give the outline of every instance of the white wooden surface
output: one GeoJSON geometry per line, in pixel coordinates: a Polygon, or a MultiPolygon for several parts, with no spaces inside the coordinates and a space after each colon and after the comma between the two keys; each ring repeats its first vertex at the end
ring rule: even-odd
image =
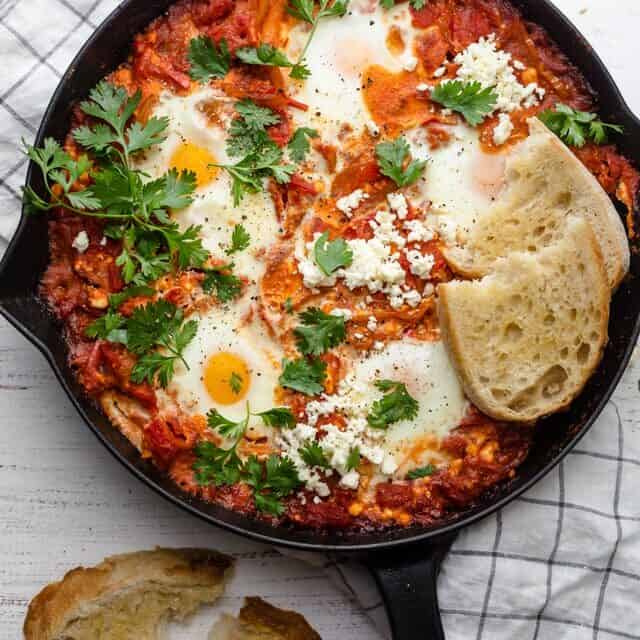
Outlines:
{"type": "MultiPolygon", "coordinates": [[[[172,629],[171,638],[202,638],[219,609],[237,611],[244,595],[260,595],[279,605],[303,612],[326,640],[380,640],[358,605],[333,587],[321,571],[284,557],[268,548],[216,530],[174,508],[130,476],[94,439],[58,386],[44,359],[4,321],[0,323],[0,640],[18,639],[27,603],[40,587],[78,564],[93,564],[110,554],[156,546],[207,546],[232,554],[237,560],[237,571],[222,602],[214,611],[205,611],[185,630],[172,629]]],[[[577,23],[608,64],[633,109],[640,114],[640,88],[637,83],[638,37],[640,30],[640,4],[635,0],[557,0],[557,4],[577,23]]],[[[624,384],[626,396],[636,396],[636,385],[624,384]]]]}

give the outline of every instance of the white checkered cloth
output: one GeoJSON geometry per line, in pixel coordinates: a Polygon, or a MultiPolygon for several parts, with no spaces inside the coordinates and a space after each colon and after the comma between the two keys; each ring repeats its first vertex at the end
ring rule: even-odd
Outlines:
{"type": "MultiPolygon", "coordinates": [[[[632,364],[616,395],[590,433],[561,465],[532,491],[495,516],[462,533],[445,562],[440,581],[440,598],[448,640],[558,640],[604,640],[640,637],[640,405],[637,386],[638,364],[632,364]]],[[[27,165],[19,149],[20,138],[32,141],[49,98],[72,57],[93,30],[118,4],[117,0],[0,0],[0,244],[5,245],[15,229],[20,209],[20,191],[27,165]]],[[[372,581],[362,570],[315,556],[303,556],[310,562],[322,562],[337,584],[359,600],[383,635],[387,635],[383,609],[372,581]]]]}

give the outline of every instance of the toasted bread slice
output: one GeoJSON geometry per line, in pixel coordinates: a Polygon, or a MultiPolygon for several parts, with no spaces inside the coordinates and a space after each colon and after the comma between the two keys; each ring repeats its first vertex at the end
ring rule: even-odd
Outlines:
{"type": "Polygon", "coordinates": [[[209,640],[321,640],[320,635],[310,626],[302,615],[291,611],[281,610],[258,598],[247,598],[237,618],[225,614],[216,624],[210,632],[209,640]]]}
{"type": "Polygon", "coordinates": [[[59,582],[48,585],[30,603],[24,626],[25,640],[130,640],[156,640],[163,625],[169,619],[182,619],[191,614],[202,604],[214,602],[222,593],[226,574],[232,563],[232,559],[212,551],[190,549],[168,550],[148,551],[110,557],[95,567],[73,569],[59,582]]]}
{"type": "Polygon", "coordinates": [[[514,253],[496,262],[492,273],[477,281],[453,281],[439,286],[439,315],[442,334],[468,397],[483,412],[499,420],[529,422],[567,407],[580,391],[599,363],[606,342],[611,292],[604,262],[592,229],[583,219],[572,218],[567,221],[567,230],[556,244],[542,250],[536,254],[514,253]]]}
{"type": "Polygon", "coordinates": [[[473,278],[480,277],[489,272],[494,261],[515,251],[537,252],[562,239],[566,232],[566,221],[569,216],[581,217],[588,221],[593,228],[604,258],[611,290],[615,290],[628,271],[630,262],[629,245],[624,226],[611,200],[595,178],[563,143],[537,119],[529,120],[530,136],[516,148],[506,161],[505,184],[494,206],[477,220],[461,246],[447,249],[446,256],[452,267],[460,274],[473,278]]]}

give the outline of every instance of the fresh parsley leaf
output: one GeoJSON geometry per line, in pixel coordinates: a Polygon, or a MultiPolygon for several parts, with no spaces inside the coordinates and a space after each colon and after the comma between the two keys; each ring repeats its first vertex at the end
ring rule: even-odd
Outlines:
{"type": "Polygon", "coordinates": [[[234,227],[232,237],[231,246],[226,251],[227,256],[235,253],[243,251],[248,248],[250,241],[250,236],[243,225],[239,224],[234,227]]]}
{"type": "Polygon", "coordinates": [[[111,309],[116,310],[125,302],[134,297],[150,297],[155,294],[155,290],[147,286],[131,286],[118,293],[112,294],[109,297],[109,305],[111,309]]]}
{"type": "Polygon", "coordinates": [[[341,316],[335,316],[327,314],[317,308],[309,308],[299,315],[302,325],[295,328],[294,332],[300,352],[305,355],[320,355],[344,341],[346,337],[345,317],[341,316]]]}
{"type": "Polygon", "coordinates": [[[293,63],[289,61],[285,53],[267,43],[263,43],[256,47],[247,47],[236,49],[236,55],[244,64],[284,67],[292,67],[293,63]]]}
{"type": "Polygon", "coordinates": [[[254,499],[257,510],[279,517],[284,511],[282,500],[293,492],[301,483],[294,465],[290,459],[272,454],[267,460],[263,467],[254,455],[249,458],[245,466],[246,475],[244,479],[254,490],[254,499]]]}
{"type": "Polygon", "coordinates": [[[438,470],[435,466],[431,464],[426,465],[426,466],[414,469],[407,473],[407,480],[413,480],[430,476],[434,474],[438,470]]]}
{"type": "MultiPolygon", "coordinates": [[[[419,10],[423,8],[426,4],[426,0],[410,0],[409,3],[414,9],[419,10]]],[[[394,7],[396,3],[396,0],[380,0],[380,5],[386,9],[390,9],[394,7]]]]}
{"type": "Polygon", "coordinates": [[[274,408],[272,409],[258,414],[267,426],[289,429],[294,428],[296,424],[296,419],[292,412],[289,408],[274,408]]]}
{"type": "Polygon", "coordinates": [[[284,308],[287,314],[291,315],[293,312],[293,302],[291,297],[289,297],[285,300],[284,304],[284,308]]]}
{"type": "Polygon", "coordinates": [[[101,339],[116,343],[126,344],[127,340],[126,323],[126,318],[120,314],[110,309],[102,316],[89,325],[85,331],[87,337],[101,339]]]}
{"type": "Polygon", "coordinates": [[[224,417],[215,409],[210,410],[207,414],[207,424],[209,428],[218,432],[225,437],[235,440],[239,440],[244,434],[248,425],[251,414],[247,407],[247,416],[242,420],[236,422],[224,417]]]}
{"type": "Polygon", "coordinates": [[[410,148],[404,137],[400,137],[392,142],[387,142],[376,145],[376,154],[380,170],[382,174],[390,178],[400,187],[407,186],[417,181],[423,173],[426,166],[426,161],[421,161],[413,160],[407,164],[410,154],[410,148]]]}
{"type": "Polygon", "coordinates": [[[347,459],[346,468],[347,471],[351,471],[356,469],[359,467],[361,459],[361,455],[360,451],[358,447],[355,447],[350,450],[349,455],[347,459]]]}
{"type": "Polygon", "coordinates": [[[72,132],[76,141],[99,157],[99,161],[92,163],[85,154],[73,159],[53,139],[47,139],[42,149],[26,148],[27,155],[41,170],[46,196],[42,197],[29,188],[25,189],[25,198],[31,209],[44,211],[60,207],[79,215],[100,218],[106,222],[105,234],[122,242],[122,251],[116,260],[126,284],[143,285],[173,270],[202,266],[208,256],[199,237],[199,227],[191,227],[183,232],[170,216],[171,210],[183,208],[191,204],[196,186],[195,174],[173,170],[153,181],[134,166],[133,155],[165,141],[168,118],[152,118],[143,124],[133,119],[142,97],[140,90],[130,97],[125,89],[103,81],[90,92],[89,99],[81,103],[81,110],[92,118],[93,124],[81,126],[72,132]],[[94,182],[88,187],[78,190],[84,176],[90,176],[94,182]]]}
{"type": "Polygon", "coordinates": [[[235,446],[227,450],[217,447],[214,443],[207,441],[201,441],[194,449],[196,459],[193,465],[196,480],[199,484],[204,486],[212,484],[219,486],[232,485],[240,481],[242,463],[236,452],[235,446]]]}
{"type": "Polygon", "coordinates": [[[233,393],[237,395],[241,392],[244,382],[242,376],[236,372],[232,372],[229,381],[229,385],[233,393]]]}
{"type": "Polygon", "coordinates": [[[176,355],[165,355],[159,352],[151,352],[143,355],[134,366],[131,373],[131,380],[135,383],[139,384],[145,382],[152,384],[157,379],[161,387],[166,388],[173,377],[175,372],[176,355]]]}
{"type": "Polygon", "coordinates": [[[264,486],[277,492],[281,496],[287,496],[301,484],[294,463],[290,458],[272,454],[267,460],[265,467],[265,481],[264,486]]]}
{"type": "Polygon", "coordinates": [[[480,82],[466,83],[458,80],[441,82],[431,93],[431,99],[445,107],[461,114],[470,125],[476,126],[482,123],[485,117],[493,112],[498,98],[493,87],[483,88],[480,82]]]}
{"type": "Polygon", "coordinates": [[[368,422],[371,427],[385,429],[390,425],[402,420],[414,419],[417,415],[419,406],[417,401],[409,394],[406,386],[402,383],[396,382],[389,380],[383,380],[375,383],[375,385],[378,389],[386,394],[383,398],[373,403],[371,411],[367,418],[368,422]]]}
{"type": "Polygon", "coordinates": [[[310,138],[315,138],[319,137],[317,130],[305,127],[301,127],[296,130],[288,145],[289,154],[292,160],[298,164],[304,161],[311,148],[309,141],[310,138]]]}
{"type": "Polygon", "coordinates": [[[214,165],[226,170],[233,179],[232,190],[234,201],[234,206],[238,206],[246,193],[256,193],[263,190],[265,178],[274,178],[279,184],[288,183],[296,167],[290,164],[281,164],[283,157],[283,150],[268,136],[267,127],[280,123],[280,116],[270,109],[258,106],[248,99],[236,103],[236,110],[239,115],[231,124],[227,150],[229,156],[243,158],[234,164],[222,165],[214,165]]]}
{"type": "Polygon", "coordinates": [[[226,40],[222,39],[217,46],[209,36],[200,36],[191,40],[188,53],[188,59],[190,63],[190,75],[192,79],[204,83],[213,78],[224,78],[229,71],[231,66],[231,57],[226,40]]]}
{"type": "Polygon", "coordinates": [[[229,302],[238,297],[242,292],[242,281],[232,273],[233,264],[227,264],[205,270],[205,277],[202,284],[202,287],[206,294],[215,291],[216,296],[220,302],[224,304],[229,302]]]}
{"type": "Polygon", "coordinates": [[[287,7],[287,11],[296,18],[312,25],[307,41],[297,61],[293,66],[290,76],[295,79],[303,80],[309,77],[311,73],[306,63],[306,56],[311,42],[316,32],[319,22],[323,19],[331,17],[343,17],[347,11],[349,0],[320,0],[317,13],[315,0],[289,0],[287,7]]]}
{"type": "Polygon", "coordinates": [[[309,395],[319,395],[323,390],[323,383],[326,376],[326,363],[316,357],[312,359],[299,359],[294,361],[284,360],[282,373],[279,379],[279,384],[283,387],[309,395]]]}
{"type": "Polygon", "coordinates": [[[329,242],[329,235],[327,231],[319,237],[314,246],[314,258],[316,263],[323,273],[329,276],[333,274],[338,268],[347,267],[353,262],[353,252],[345,240],[340,238],[329,242]]]}
{"type": "Polygon", "coordinates": [[[298,451],[300,456],[307,466],[313,467],[329,468],[330,464],[320,444],[316,441],[311,440],[305,443],[298,451]]]}
{"type": "Polygon", "coordinates": [[[569,145],[580,148],[584,146],[589,139],[599,145],[608,142],[608,132],[623,133],[623,127],[603,122],[597,118],[597,114],[574,110],[570,107],[561,103],[556,105],[555,110],[547,110],[538,114],[538,118],[554,133],[569,145]]]}

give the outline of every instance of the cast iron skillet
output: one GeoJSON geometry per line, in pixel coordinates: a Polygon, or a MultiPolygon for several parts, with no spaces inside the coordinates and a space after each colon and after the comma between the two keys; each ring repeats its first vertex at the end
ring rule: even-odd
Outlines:
{"type": "MultiPolygon", "coordinates": [[[[23,215],[16,234],[0,266],[0,312],[46,356],[70,399],[101,442],[132,473],[170,501],[210,523],[265,543],[307,550],[351,554],[370,568],[383,594],[395,640],[414,640],[418,637],[439,640],[444,638],[437,601],[436,582],[439,566],[457,532],[509,503],[547,474],[585,434],[610,398],[627,364],[640,329],[640,255],[632,257],[631,272],[614,297],[611,310],[610,341],[600,368],[570,410],[540,423],[531,455],[510,484],[498,488],[468,511],[432,528],[359,535],[321,534],[287,527],[275,528],[186,495],[140,455],[83,394],[67,364],[67,352],[60,328],[37,297],[37,288],[48,261],[47,218],[23,215]]],[[[125,60],[134,36],[176,0],[125,0],[101,26],[82,49],[62,79],[50,103],[35,142],[39,146],[46,135],[62,140],[68,129],[72,104],[85,97],[95,83],[125,60]]],[[[623,152],[640,165],[640,121],[631,113],[598,56],[571,23],[546,0],[513,0],[527,18],[545,27],[584,74],[599,97],[604,119],[624,125],[626,134],[619,144],[623,152]]],[[[27,183],[39,189],[37,174],[30,166],[27,183]]]]}

